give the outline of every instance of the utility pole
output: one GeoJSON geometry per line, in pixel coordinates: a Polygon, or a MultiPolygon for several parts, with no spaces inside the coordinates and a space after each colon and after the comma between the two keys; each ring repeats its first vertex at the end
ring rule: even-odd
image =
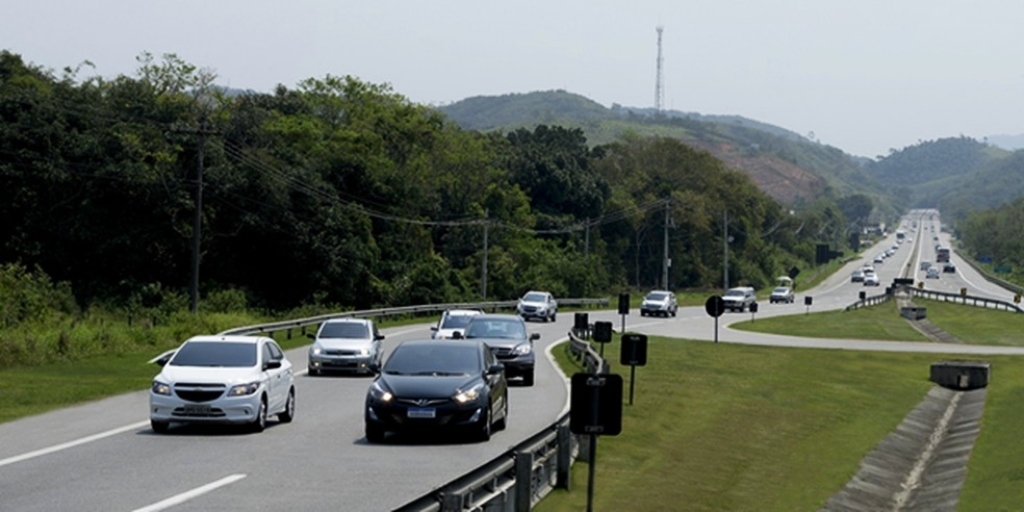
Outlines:
{"type": "Polygon", "coordinates": [[[481,293],[482,299],[486,300],[487,294],[488,264],[488,246],[489,210],[485,209],[485,213],[483,237],[482,273],[481,284],[481,293]]]}
{"type": "Polygon", "coordinates": [[[200,249],[202,222],[203,179],[205,148],[208,136],[218,133],[207,128],[207,121],[205,111],[200,117],[200,126],[195,130],[182,130],[188,133],[196,134],[200,137],[197,155],[196,190],[192,241],[190,293],[190,311],[195,315],[198,311],[200,256],[200,249]]]}
{"type": "Polygon", "coordinates": [[[664,107],[663,65],[662,48],[662,37],[663,27],[660,25],[656,27],[657,37],[657,53],[656,76],[655,107],[656,113],[661,113],[664,107]]]}
{"type": "Polygon", "coordinates": [[[728,220],[727,211],[723,211],[723,245],[724,249],[723,264],[724,273],[723,288],[726,292],[729,288],[728,266],[729,262],[728,247],[729,242],[728,238],[728,220]]]}
{"type": "Polygon", "coordinates": [[[585,229],[585,257],[589,259],[589,243],[590,235],[589,237],[590,227],[590,221],[589,216],[586,220],[585,229]]]}
{"type": "Polygon", "coordinates": [[[670,259],[669,258],[669,235],[668,231],[670,222],[670,201],[666,200],[665,205],[665,214],[663,242],[663,261],[662,284],[664,290],[669,290],[668,282],[669,276],[670,259]]]}

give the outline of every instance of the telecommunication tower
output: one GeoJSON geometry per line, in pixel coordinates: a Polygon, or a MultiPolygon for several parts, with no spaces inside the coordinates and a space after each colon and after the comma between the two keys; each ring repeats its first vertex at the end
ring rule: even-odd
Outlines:
{"type": "Polygon", "coordinates": [[[660,25],[656,27],[657,35],[657,56],[656,79],[655,104],[655,109],[659,112],[663,110],[664,104],[663,67],[662,44],[662,37],[663,27],[660,25]]]}

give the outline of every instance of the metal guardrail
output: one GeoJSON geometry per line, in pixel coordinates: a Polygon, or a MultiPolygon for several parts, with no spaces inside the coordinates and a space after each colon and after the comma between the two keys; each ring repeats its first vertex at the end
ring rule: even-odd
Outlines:
{"type": "Polygon", "coordinates": [[[892,299],[894,295],[887,293],[866,297],[862,300],[859,300],[850,305],[845,308],[845,311],[849,311],[861,308],[862,307],[868,307],[880,304],[892,299]]]}
{"type": "Polygon", "coordinates": [[[979,307],[1002,309],[1019,313],[1024,313],[1022,309],[1015,304],[1006,301],[981,297],[928,290],[909,287],[911,295],[933,300],[957,303],[979,307]]]}
{"type": "Polygon", "coordinates": [[[1010,282],[990,274],[983,268],[977,265],[973,259],[964,255],[962,252],[957,249],[953,249],[954,251],[961,260],[969,265],[987,280],[995,284],[1012,291],[1016,294],[1024,294],[1024,287],[1010,282]]]}
{"type": "MultiPolygon", "coordinates": [[[[458,512],[484,510],[491,512],[527,512],[554,488],[569,488],[571,466],[574,459],[590,457],[585,450],[587,436],[573,435],[569,429],[569,414],[566,413],[550,426],[496,458],[443,486],[397,509],[398,512],[458,512]]],[[[580,338],[576,332],[569,332],[569,350],[578,359],[582,359],[589,373],[607,369],[607,363],[586,340],[580,338]]]]}
{"type": "MultiPolygon", "coordinates": [[[[334,313],[305,318],[241,327],[223,331],[220,335],[237,335],[264,334],[316,325],[330,319],[354,317],[359,318],[408,315],[442,312],[448,309],[482,309],[487,310],[514,309],[518,301],[493,301],[491,302],[465,303],[453,303],[398,307],[334,313]]],[[[574,299],[562,299],[558,301],[559,306],[577,307],[609,306],[609,299],[605,298],[596,299],[592,298],[578,298],[574,299]]]]}

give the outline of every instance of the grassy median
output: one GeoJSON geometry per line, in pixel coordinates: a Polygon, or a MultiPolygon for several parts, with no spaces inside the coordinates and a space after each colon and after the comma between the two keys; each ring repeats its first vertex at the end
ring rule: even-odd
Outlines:
{"type": "MultiPolygon", "coordinates": [[[[624,407],[623,430],[620,436],[599,438],[594,509],[599,510],[692,510],[696,511],[775,510],[784,511],[817,510],[855,474],[862,457],[887,435],[923,397],[932,384],[927,381],[930,363],[947,358],[933,355],[758,347],[652,337],[646,367],[638,368],[635,405],[624,407]]],[[[994,376],[981,434],[959,510],[1015,510],[1024,500],[1024,487],[1018,483],[1024,473],[1024,449],[1016,440],[1021,413],[1018,399],[1024,396],[1024,358],[992,357],[994,376]]],[[[541,502],[538,511],[582,510],[586,503],[587,463],[574,465],[571,492],[555,491],[541,502]]],[[[570,374],[580,370],[561,347],[556,352],[565,371],[570,374]]],[[[612,368],[625,377],[628,395],[628,368],[612,368]]],[[[605,350],[615,355],[617,342],[605,350]]]]}

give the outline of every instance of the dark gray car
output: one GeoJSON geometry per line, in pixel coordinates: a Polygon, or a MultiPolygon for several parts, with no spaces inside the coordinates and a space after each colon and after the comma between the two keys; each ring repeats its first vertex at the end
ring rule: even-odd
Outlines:
{"type": "Polygon", "coordinates": [[[506,374],[509,378],[522,377],[524,386],[532,386],[534,382],[535,356],[533,348],[533,342],[540,339],[539,333],[528,334],[525,321],[517,315],[509,314],[486,314],[474,316],[466,327],[464,337],[468,339],[483,341],[492,349],[499,362],[504,365],[506,374]]]}

